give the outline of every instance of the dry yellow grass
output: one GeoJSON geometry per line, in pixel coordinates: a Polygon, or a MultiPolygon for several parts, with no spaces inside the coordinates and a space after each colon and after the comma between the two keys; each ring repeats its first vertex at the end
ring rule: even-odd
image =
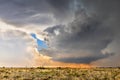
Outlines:
{"type": "Polygon", "coordinates": [[[40,67],[38,68],[0,68],[0,80],[120,80],[120,68],[59,68],[61,67],[55,68],[48,68],[40,67]]]}

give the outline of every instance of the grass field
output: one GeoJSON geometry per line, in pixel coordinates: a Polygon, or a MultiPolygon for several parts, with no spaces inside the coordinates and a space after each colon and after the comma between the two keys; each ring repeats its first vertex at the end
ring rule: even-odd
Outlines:
{"type": "Polygon", "coordinates": [[[40,67],[38,68],[0,68],[0,80],[120,80],[120,68],[92,68],[88,69],[84,68],[85,69],[81,68],[83,69],[77,68],[48,68],[40,67]]]}

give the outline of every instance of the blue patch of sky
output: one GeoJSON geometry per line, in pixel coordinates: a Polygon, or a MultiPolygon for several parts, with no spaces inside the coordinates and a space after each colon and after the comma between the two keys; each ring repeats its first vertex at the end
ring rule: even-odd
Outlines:
{"type": "Polygon", "coordinates": [[[38,50],[40,50],[48,48],[47,44],[43,41],[37,38],[36,34],[32,33],[31,32],[31,36],[35,39],[37,40],[38,50]]]}

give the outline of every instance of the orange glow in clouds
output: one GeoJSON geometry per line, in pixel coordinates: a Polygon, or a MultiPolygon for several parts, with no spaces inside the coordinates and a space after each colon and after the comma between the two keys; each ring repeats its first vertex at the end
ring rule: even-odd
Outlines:
{"type": "Polygon", "coordinates": [[[45,56],[39,53],[37,50],[33,50],[34,54],[34,66],[37,67],[42,67],[40,66],[45,67],[64,67],[77,68],[91,68],[92,66],[88,64],[83,64],[69,63],[59,62],[57,61],[53,61],[51,57],[47,56],[45,56]]]}

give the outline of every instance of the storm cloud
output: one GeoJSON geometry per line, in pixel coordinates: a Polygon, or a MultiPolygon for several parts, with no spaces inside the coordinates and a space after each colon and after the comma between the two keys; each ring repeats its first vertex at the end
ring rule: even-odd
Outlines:
{"type": "MultiPolygon", "coordinates": [[[[38,54],[43,55],[49,57],[51,60],[60,62],[71,63],[83,63],[95,65],[100,66],[114,66],[114,64],[116,64],[115,66],[120,66],[119,62],[120,50],[119,52],[120,38],[120,14],[120,8],[119,10],[120,4],[119,6],[120,2],[119,0],[0,0],[0,21],[1,27],[0,25],[0,30],[3,31],[0,35],[0,41],[4,42],[5,44],[5,40],[2,40],[2,38],[1,34],[5,32],[8,35],[4,38],[10,37],[9,38],[14,41],[19,41],[15,43],[18,44],[18,42],[25,42],[27,45],[27,41],[22,38],[23,37],[27,37],[32,35],[30,34],[33,34],[39,39],[46,43],[48,47],[45,49],[40,49],[38,54]],[[15,34],[19,34],[20,33],[23,35],[16,35],[20,37],[19,40],[13,39],[15,34]]],[[[31,45],[30,44],[31,47],[35,48],[35,46],[31,45]]],[[[36,41],[34,41],[33,44],[36,44],[36,41]]],[[[3,49],[5,47],[1,47],[2,50],[3,49]]],[[[28,53],[26,51],[22,53],[28,53]]],[[[7,42],[10,43],[14,43],[12,42],[7,42]]],[[[26,47],[23,46],[25,49],[26,47]]],[[[40,61],[43,60],[42,58],[40,61]]]]}
{"type": "MultiPolygon", "coordinates": [[[[60,54],[66,55],[67,53],[68,55],[72,54],[78,55],[78,57],[76,57],[73,55],[71,57],[65,58],[64,57],[59,59],[60,58],[55,59],[58,60],[68,62],[90,63],[95,61],[109,58],[111,56],[120,54],[119,53],[118,51],[117,53],[114,51],[105,51],[106,48],[117,39],[118,40],[119,40],[118,38],[120,33],[119,32],[120,28],[118,27],[120,26],[119,21],[120,18],[119,13],[120,13],[119,6],[119,1],[117,0],[113,1],[113,0],[108,1],[108,0],[105,1],[101,0],[94,0],[90,1],[86,0],[79,0],[78,3],[78,7],[75,13],[75,20],[74,18],[73,22],[69,23],[66,25],[59,25],[49,28],[48,28],[44,31],[47,31],[51,37],[49,42],[51,47],[55,46],[56,49],[63,51],[64,52],[60,54]]],[[[109,62],[110,65],[114,64],[109,62]]],[[[118,44],[115,45],[119,45],[119,42],[118,44]]],[[[113,47],[116,48],[118,47],[113,47]]],[[[55,53],[58,54],[60,53],[55,53]]],[[[106,64],[107,66],[107,61],[106,64]]],[[[114,62],[114,59],[113,60],[114,62]]]]}
{"type": "Polygon", "coordinates": [[[57,1],[51,0],[10,0],[12,1],[6,0],[0,0],[0,17],[7,22],[11,24],[17,25],[18,26],[22,26],[27,24],[44,25],[44,26],[47,25],[51,25],[61,22],[68,21],[68,17],[69,19],[70,17],[71,16],[73,12],[71,11],[70,6],[72,7],[72,3],[71,2],[73,1],[69,0],[64,0],[66,1],[62,0],[58,1],[58,0],[57,1]],[[61,5],[62,3],[62,7],[61,5]],[[62,15],[61,13],[62,11],[62,15]],[[69,13],[71,14],[68,14],[69,13]]]}

